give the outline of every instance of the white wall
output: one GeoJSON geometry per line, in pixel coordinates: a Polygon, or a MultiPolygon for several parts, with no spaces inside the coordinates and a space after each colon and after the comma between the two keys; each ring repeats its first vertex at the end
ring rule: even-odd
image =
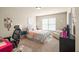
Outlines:
{"type": "Polygon", "coordinates": [[[32,16],[29,16],[27,22],[27,26],[28,24],[29,31],[32,30],[36,30],[36,17],[32,16]]]}
{"type": "Polygon", "coordinates": [[[26,22],[27,18],[27,13],[22,14],[24,13],[20,11],[22,10],[18,10],[15,8],[16,9],[11,8],[7,9],[9,8],[0,8],[0,36],[4,36],[2,37],[11,35],[14,29],[13,30],[14,25],[19,24],[20,25],[24,25],[22,26],[27,25],[27,20],[26,22]],[[5,17],[9,17],[13,20],[11,29],[9,30],[11,31],[7,31],[6,27],[5,29],[4,26],[4,19],[5,17]]]}
{"type": "MultiPolygon", "coordinates": [[[[35,17],[41,15],[53,14],[61,12],[64,12],[68,10],[68,8],[50,8],[52,7],[48,8],[43,8],[40,10],[35,9],[34,7],[23,8],[17,7],[19,8],[15,7],[16,8],[7,7],[3,8],[5,7],[0,7],[0,36],[4,36],[2,37],[11,35],[14,29],[13,30],[14,25],[18,24],[22,26],[20,27],[24,26],[23,27],[27,26],[27,20],[29,16],[31,19],[32,20],[32,19],[35,20],[35,17]],[[13,24],[10,30],[11,31],[6,31],[8,30],[4,28],[4,21],[3,21],[5,17],[10,17],[13,21],[13,23],[11,24],[13,24]]],[[[34,23],[32,24],[36,23],[32,21],[34,23]]],[[[34,26],[36,25],[32,25],[34,26]]]]}
{"type": "Polygon", "coordinates": [[[76,40],[75,45],[76,43],[75,48],[76,46],[76,51],[78,51],[79,53],[79,8],[75,8],[76,12],[76,40]]]}

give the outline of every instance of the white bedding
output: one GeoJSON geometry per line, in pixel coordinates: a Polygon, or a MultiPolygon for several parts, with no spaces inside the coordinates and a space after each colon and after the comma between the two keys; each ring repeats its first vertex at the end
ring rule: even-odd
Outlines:
{"type": "Polygon", "coordinates": [[[34,36],[34,39],[38,40],[43,43],[47,40],[47,41],[51,40],[48,38],[52,37],[51,32],[50,31],[40,30],[36,30],[32,32],[35,32],[37,35],[34,36]]]}
{"type": "Polygon", "coordinates": [[[49,32],[50,31],[42,30],[33,30],[35,31],[31,31],[39,34],[45,34],[49,32]]]}
{"type": "Polygon", "coordinates": [[[57,30],[53,32],[53,36],[57,39],[61,38],[60,37],[60,33],[63,31],[59,30],[57,30]]]}

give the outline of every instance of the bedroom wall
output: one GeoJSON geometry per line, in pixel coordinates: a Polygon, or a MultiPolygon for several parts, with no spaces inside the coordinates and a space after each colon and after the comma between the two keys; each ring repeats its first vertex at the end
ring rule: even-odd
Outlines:
{"type": "MultiPolygon", "coordinates": [[[[13,7],[15,8],[11,7],[7,7],[3,8],[5,7],[0,7],[0,36],[6,37],[7,36],[11,35],[14,29],[14,27],[13,29],[14,25],[18,24],[21,25],[22,28],[27,26],[28,24],[27,25],[28,21],[26,20],[30,19],[31,24],[32,22],[33,27],[35,27],[36,20],[36,16],[43,15],[51,14],[55,14],[61,12],[67,11],[69,8],[43,8],[40,10],[35,9],[37,8],[32,7],[28,8],[30,7],[27,8],[23,7],[24,8],[18,7],[13,7]],[[11,31],[7,31],[7,30],[4,26],[4,21],[3,21],[5,17],[9,17],[13,20],[11,29],[9,30],[11,31]]],[[[62,19],[63,14],[61,17],[62,19]]],[[[39,24],[39,23],[38,22],[38,24],[39,24]]]]}
{"type": "Polygon", "coordinates": [[[14,29],[13,27],[15,27],[13,26],[18,24],[22,26],[23,25],[27,25],[26,19],[28,18],[24,15],[22,15],[22,13],[17,11],[13,11],[12,9],[12,11],[6,10],[4,11],[0,11],[0,35],[3,36],[7,36],[11,35],[14,29]],[[4,26],[4,19],[5,17],[9,17],[13,20],[12,22],[12,26],[9,32],[4,26]]]}
{"type": "Polygon", "coordinates": [[[76,12],[76,40],[75,45],[76,43],[75,48],[76,46],[76,51],[78,51],[79,53],[79,25],[78,27],[79,23],[79,8],[75,8],[76,12]]]}
{"type": "MultiPolygon", "coordinates": [[[[19,9],[15,8],[0,8],[0,36],[4,37],[9,36],[13,33],[14,27],[14,25],[18,25],[17,24],[21,26],[21,28],[26,27],[27,27],[27,19],[29,19],[29,17],[30,17],[31,20],[34,20],[36,18],[34,16],[29,16],[30,15],[24,10],[26,9],[18,8],[19,9]],[[7,18],[5,17],[10,17],[12,20],[12,26],[9,32],[4,26],[4,18],[7,18]]],[[[34,24],[35,24],[35,23],[34,22],[34,24]]]]}
{"type": "Polygon", "coordinates": [[[42,19],[48,17],[56,17],[56,29],[59,30],[63,28],[63,27],[67,25],[67,13],[65,12],[62,13],[52,14],[51,15],[39,16],[36,17],[36,21],[37,23],[36,24],[39,29],[42,29],[42,19]]]}

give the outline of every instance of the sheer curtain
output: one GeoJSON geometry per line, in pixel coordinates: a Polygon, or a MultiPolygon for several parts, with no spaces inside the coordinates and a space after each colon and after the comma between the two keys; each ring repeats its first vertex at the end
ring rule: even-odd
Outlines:
{"type": "Polygon", "coordinates": [[[42,29],[45,30],[50,30],[55,31],[56,29],[56,18],[45,18],[47,19],[43,19],[42,22],[42,29]]]}

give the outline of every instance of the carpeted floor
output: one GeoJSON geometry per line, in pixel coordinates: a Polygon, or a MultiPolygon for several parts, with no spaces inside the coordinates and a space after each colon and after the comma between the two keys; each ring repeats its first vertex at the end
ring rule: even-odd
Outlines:
{"type": "Polygon", "coordinates": [[[53,39],[48,42],[43,44],[27,39],[22,39],[19,44],[18,48],[16,48],[12,51],[15,52],[21,52],[19,51],[24,52],[59,52],[59,40],[58,40],[54,38],[51,38],[53,39]]]}

